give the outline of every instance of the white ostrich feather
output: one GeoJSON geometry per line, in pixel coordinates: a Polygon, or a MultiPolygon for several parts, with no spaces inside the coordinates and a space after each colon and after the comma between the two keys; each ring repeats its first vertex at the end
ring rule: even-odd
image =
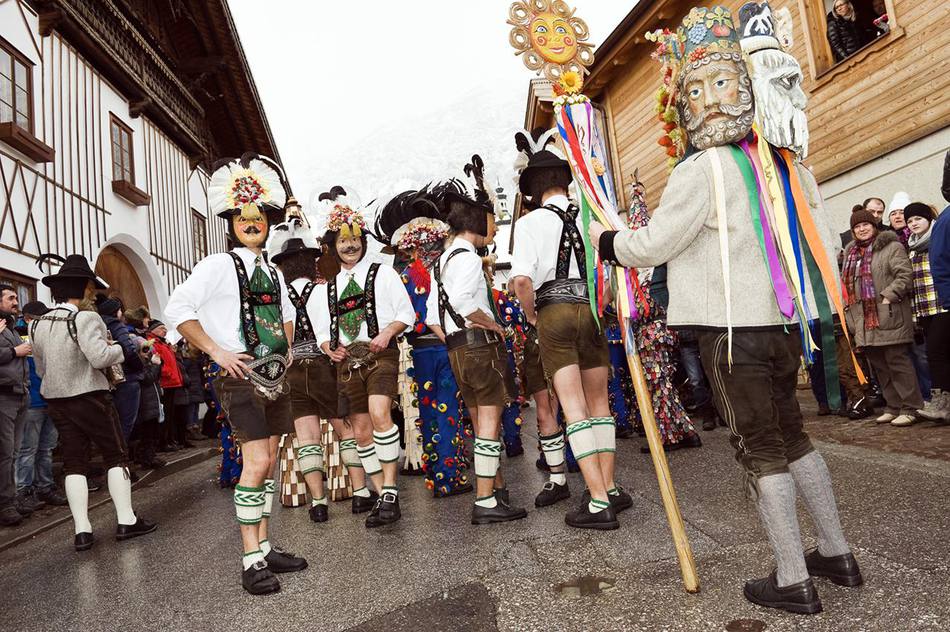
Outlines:
{"type": "Polygon", "coordinates": [[[272,256],[281,252],[288,241],[295,238],[302,240],[306,248],[320,249],[320,243],[318,239],[310,229],[306,227],[299,218],[294,218],[289,221],[274,226],[270,231],[266,246],[267,252],[272,256]]]}
{"type": "Polygon", "coordinates": [[[280,174],[267,164],[259,159],[251,159],[246,168],[237,159],[220,167],[213,173],[209,183],[208,198],[210,209],[215,214],[234,209],[240,209],[247,203],[254,203],[261,207],[265,205],[282,208],[287,200],[280,174]],[[243,179],[256,183],[256,187],[240,186],[243,179]],[[239,199],[242,192],[247,196],[245,200],[239,199]]]}

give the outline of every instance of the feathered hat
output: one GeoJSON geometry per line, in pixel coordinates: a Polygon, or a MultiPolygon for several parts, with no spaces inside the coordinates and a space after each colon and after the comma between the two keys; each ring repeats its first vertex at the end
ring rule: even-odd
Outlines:
{"type": "Polygon", "coordinates": [[[444,215],[438,198],[433,192],[429,184],[421,190],[409,190],[398,194],[383,207],[377,218],[375,225],[376,238],[384,244],[406,252],[443,241],[448,236],[449,226],[443,221],[444,215]]]}
{"type": "Polygon", "coordinates": [[[562,153],[556,146],[556,140],[558,136],[558,131],[555,127],[547,130],[537,128],[532,132],[523,129],[515,134],[515,144],[520,153],[515,162],[515,169],[518,174],[518,185],[522,195],[528,195],[530,182],[533,177],[542,170],[551,169],[565,169],[570,175],[570,166],[562,153]]]}
{"type": "Polygon", "coordinates": [[[442,185],[440,195],[447,217],[449,213],[465,210],[477,211],[494,214],[495,204],[494,196],[485,185],[484,174],[484,162],[479,155],[475,154],[463,170],[468,182],[455,177],[442,185]]]}
{"type": "Polygon", "coordinates": [[[65,257],[51,253],[39,255],[37,263],[41,270],[44,263],[61,265],[59,270],[42,278],[42,283],[48,287],[53,287],[58,283],[65,281],[80,281],[87,280],[92,281],[96,289],[102,290],[109,289],[109,285],[94,272],[85,256],[78,254],[72,254],[65,257]]]}
{"type": "Polygon", "coordinates": [[[299,253],[310,253],[318,257],[321,252],[320,242],[300,218],[294,217],[283,223],[276,225],[270,232],[266,248],[273,263],[278,264],[287,257],[299,253]]]}
{"type": "Polygon", "coordinates": [[[228,219],[238,214],[247,219],[259,217],[264,213],[271,215],[278,212],[282,213],[287,198],[286,183],[279,165],[271,159],[254,153],[246,153],[239,159],[228,159],[218,162],[210,180],[208,191],[208,200],[211,211],[223,219],[228,219]]]}
{"type": "Polygon", "coordinates": [[[364,233],[368,234],[366,221],[363,214],[363,207],[355,193],[349,193],[341,186],[335,185],[328,191],[321,193],[318,198],[317,209],[317,224],[314,228],[315,234],[322,235],[328,232],[340,234],[344,237],[362,237],[364,233]]]}

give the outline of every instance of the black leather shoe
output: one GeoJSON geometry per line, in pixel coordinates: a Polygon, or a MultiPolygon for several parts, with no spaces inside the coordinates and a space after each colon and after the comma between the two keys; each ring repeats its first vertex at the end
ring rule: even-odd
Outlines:
{"type": "Polygon", "coordinates": [[[822,556],[817,548],[805,555],[806,566],[810,575],[827,578],[835,584],[848,587],[855,587],[863,584],[863,578],[857,562],[852,553],[830,557],[822,556]]]}
{"type": "Polygon", "coordinates": [[[707,431],[711,431],[715,430],[717,426],[716,421],[714,417],[704,417],[702,424],[702,430],[707,431]]]}
{"type": "Polygon", "coordinates": [[[507,458],[513,458],[524,454],[524,447],[520,444],[510,446],[506,446],[505,450],[507,458]]]}
{"type": "Polygon", "coordinates": [[[54,506],[64,506],[68,505],[68,500],[55,485],[49,488],[49,489],[37,492],[37,497],[44,501],[47,505],[54,506]]]}
{"type": "Polygon", "coordinates": [[[74,545],[76,551],[79,552],[88,550],[92,548],[94,543],[94,535],[90,532],[83,532],[75,534],[74,545]]]}
{"type": "Polygon", "coordinates": [[[398,496],[390,492],[386,492],[379,497],[376,505],[366,520],[365,526],[368,528],[374,528],[394,523],[401,518],[401,513],[398,496]]]}
{"type": "Polygon", "coordinates": [[[768,577],[749,581],[744,584],[744,596],[751,602],[761,606],[785,610],[789,612],[800,614],[815,614],[822,611],[822,605],[812,579],[810,577],[803,581],[786,587],[777,587],[775,570],[768,577]]]}
{"type": "MultiPolygon", "coordinates": [[[[617,485],[618,494],[608,495],[611,505],[611,509],[617,514],[633,506],[633,500],[631,495],[625,491],[622,486],[617,485]]],[[[586,506],[591,500],[589,489],[585,489],[582,499],[582,503],[586,506]]]]}
{"type": "Polygon", "coordinates": [[[477,505],[473,507],[471,523],[475,525],[480,525],[511,521],[525,518],[527,514],[526,510],[522,508],[513,508],[499,501],[495,507],[484,507],[477,505]]]}
{"type": "Polygon", "coordinates": [[[619,528],[619,522],[616,517],[616,513],[611,506],[595,513],[589,512],[589,503],[585,502],[576,510],[568,513],[565,517],[565,523],[574,528],[604,530],[613,530],[619,528]]]}
{"type": "Polygon", "coordinates": [[[309,515],[312,522],[318,523],[327,522],[328,518],[328,509],[327,505],[321,505],[312,505],[309,511],[309,515]]]}
{"type": "Polygon", "coordinates": [[[370,492],[370,496],[366,497],[356,496],[352,496],[352,514],[358,514],[373,510],[376,505],[379,496],[374,492],[370,492]]]}
{"type": "Polygon", "coordinates": [[[847,416],[852,420],[859,420],[867,417],[873,415],[874,410],[866,397],[863,397],[853,404],[852,404],[848,410],[847,416]]]}
{"type": "Polygon", "coordinates": [[[19,524],[23,521],[23,517],[17,510],[13,504],[7,506],[0,509],[0,525],[5,526],[15,526],[19,524]]]}
{"type": "Polygon", "coordinates": [[[506,488],[497,488],[493,489],[493,494],[497,501],[506,505],[510,505],[510,498],[508,489],[506,488]]]}
{"type": "Polygon", "coordinates": [[[307,568],[308,564],[306,560],[282,549],[276,546],[272,546],[270,551],[265,557],[265,562],[272,573],[279,573],[294,572],[303,570],[307,568]]]}
{"type": "Polygon", "coordinates": [[[679,444],[683,449],[691,448],[695,448],[702,447],[702,441],[699,435],[695,433],[689,434],[683,437],[679,444]]]}
{"type": "Polygon", "coordinates": [[[280,584],[278,579],[268,568],[268,564],[264,561],[257,561],[249,569],[242,571],[242,587],[248,592],[255,595],[261,595],[274,593],[280,591],[280,584]]]}
{"type": "Polygon", "coordinates": [[[149,522],[139,517],[134,525],[126,525],[118,524],[116,531],[116,540],[121,541],[137,537],[151,533],[157,529],[157,524],[149,522]]]}
{"type": "Polygon", "coordinates": [[[541,492],[535,497],[535,506],[540,508],[552,505],[562,500],[569,498],[571,494],[567,484],[561,485],[555,483],[549,480],[544,485],[541,492]]]}

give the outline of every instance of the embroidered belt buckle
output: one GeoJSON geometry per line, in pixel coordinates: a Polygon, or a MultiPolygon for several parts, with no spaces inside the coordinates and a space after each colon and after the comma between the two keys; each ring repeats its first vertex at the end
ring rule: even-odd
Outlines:
{"type": "Polygon", "coordinates": [[[586,281],[579,279],[557,279],[541,284],[536,293],[536,304],[538,309],[553,304],[565,303],[570,304],[580,304],[589,302],[589,295],[586,281]]]}
{"type": "Polygon", "coordinates": [[[275,400],[284,392],[283,382],[288,366],[287,358],[283,355],[277,354],[272,354],[247,363],[250,373],[250,380],[255,386],[258,393],[270,400],[275,400]]]}
{"type": "Polygon", "coordinates": [[[310,360],[317,359],[324,355],[318,344],[315,340],[311,340],[294,344],[292,348],[292,356],[296,362],[296,360],[310,360]]]}
{"type": "Polygon", "coordinates": [[[358,369],[364,366],[368,366],[376,360],[376,354],[371,351],[368,343],[362,342],[355,342],[346,347],[347,352],[346,367],[350,371],[358,369]]]}

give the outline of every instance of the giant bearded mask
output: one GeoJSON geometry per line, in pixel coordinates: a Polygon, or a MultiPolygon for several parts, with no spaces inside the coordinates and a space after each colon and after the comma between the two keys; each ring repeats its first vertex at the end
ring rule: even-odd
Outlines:
{"type": "Polygon", "coordinates": [[[729,11],[719,6],[710,8],[693,8],[678,31],[678,36],[682,42],[682,56],[676,82],[676,102],[680,120],[690,143],[699,150],[740,141],[750,132],[754,117],[751,83],[742,57],[738,36],[729,11]]]}
{"type": "Polygon", "coordinates": [[[777,31],[783,23],[782,12],[772,12],[768,4],[748,3],[741,8],[742,32],[741,46],[746,55],[755,101],[755,122],[764,139],[774,146],[788,148],[802,158],[806,157],[809,136],[805,111],[807,98],[802,88],[803,73],[799,62],[784,50],[781,41],[791,44],[790,38],[780,37],[777,31]]]}

